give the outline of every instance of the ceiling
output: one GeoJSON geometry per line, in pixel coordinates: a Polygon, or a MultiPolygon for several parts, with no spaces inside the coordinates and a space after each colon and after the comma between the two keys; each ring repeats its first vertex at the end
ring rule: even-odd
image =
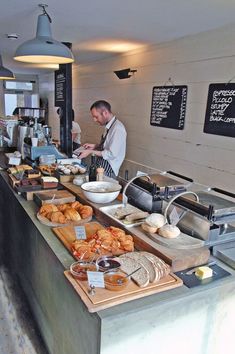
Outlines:
{"type": "MultiPolygon", "coordinates": [[[[147,0],[143,1],[131,0],[120,1],[114,0],[47,0],[47,10],[52,19],[52,28],[53,38],[57,40],[72,43],[76,63],[81,64],[105,58],[105,57],[150,44],[155,44],[229,25],[234,23],[235,1],[231,0],[147,0]]],[[[38,0],[2,0],[0,16],[0,52],[2,56],[4,66],[16,73],[38,73],[46,69],[40,69],[31,64],[18,63],[12,59],[16,48],[23,42],[35,36],[37,19],[41,11],[38,0]],[[5,34],[18,33],[19,39],[10,41],[5,34]]]]}

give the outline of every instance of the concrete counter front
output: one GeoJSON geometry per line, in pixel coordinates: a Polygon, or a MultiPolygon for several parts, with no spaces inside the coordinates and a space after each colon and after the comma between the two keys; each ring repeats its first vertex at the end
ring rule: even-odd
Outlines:
{"type": "Polygon", "coordinates": [[[49,352],[53,354],[118,354],[122,353],[135,354],[170,354],[174,353],[187,354],[211,354],[234,353],[233,342],[233,333],[235,313],[235,277],[233,269],[228,269],[233,275],[208,285],[189,289],[185,286],[133,301],[92,314],[88,312],[85,306],[71,285],[63,275],[64,270],[68,268],[73,261],[72,257],[48,227],[41,224],[36,217],[37,206],[34,202],[25,200],[20,196],[16,195],[8,184],[6,175],[3,171],[0,176],[0,206],[1,210],[0,229],[1,261],[6,263],[14,276],[18,279],[25,293],[49,352]]]}

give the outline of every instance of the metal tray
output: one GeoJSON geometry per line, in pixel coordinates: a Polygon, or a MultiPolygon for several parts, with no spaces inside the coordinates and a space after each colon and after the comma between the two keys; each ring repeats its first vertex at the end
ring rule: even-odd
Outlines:
{"type": "MultiPolygon", "coordinates": [[[[130,227],[139,225],[143,223],[144,221],[145,220],[138,221],[130,224],[126,224],[123,220],[120,220],[114,216],[114,215],[118,208],[124,208],[124,204],[117,204],[109,206],[101,207],[98,209],[122,225],[128,228],[130,227]]],[[[130,212],[131,213],[137,212],[141,212],[142,210],[132,205],[127,203],[127,206],[126,206],[130,212]]]]}

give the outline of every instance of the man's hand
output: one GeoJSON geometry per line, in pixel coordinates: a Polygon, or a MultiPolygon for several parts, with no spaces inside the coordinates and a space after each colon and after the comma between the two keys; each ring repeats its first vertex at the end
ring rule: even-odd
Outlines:
{"type": "Polygon", "coordinates": [[[96,146],[96,144],[89,143],[85,143],[82,147],[86,149],[94,150],[96,146]]]}
{"type": "Polygon", "coordinates": [[[92,149],[85,149],[87,150],[83,150],[79,155],[79,159],[85,158],[94,152],[93,151],[92,149]]]}

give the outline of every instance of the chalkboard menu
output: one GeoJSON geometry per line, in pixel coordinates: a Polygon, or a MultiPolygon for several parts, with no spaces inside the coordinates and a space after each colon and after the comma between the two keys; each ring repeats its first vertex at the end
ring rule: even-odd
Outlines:
{"type": "Polygon", "coordinates": [[[59,70],[55,71],[55,106],[58,107],[63,106],[63,105],[66,101],[66,73],[65,69],[61,68],[59,70]]]}
{"type": "Polygon", "coordinates": [[[169,128],[181,130],[184,128],[184,124],[186,111],[187,91],[187,86],[180,85],[182,86],[157,86],[153,87],[152,98],[151,112],[150,123],[151,125],[169,128]]]}
{"type": "Polygon", "coordinates": [[[226,84],[222,83],[217,84],[210,84],[209,86],[207,104],[205,120],[204,127],[204,132],[206,133],[226,136],[235,137],[235,83],[228,83],[226,84]]]}

